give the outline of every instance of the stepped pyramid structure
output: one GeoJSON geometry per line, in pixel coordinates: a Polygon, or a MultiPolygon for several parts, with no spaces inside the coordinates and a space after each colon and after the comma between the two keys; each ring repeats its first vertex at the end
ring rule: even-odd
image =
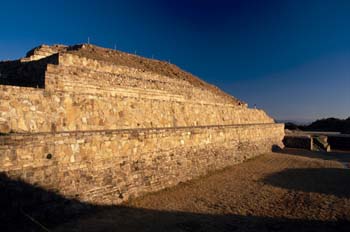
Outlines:
{"type": "Polygon", "coordinates": [[[102,204],[115,204],[145,193],[159,190],[245,160],[270,150],[274,146],[283,146],[284,124],[278,124],[262,110],[248,108],[246,104],[171,64],[159,61],[87,44],[71,46],[56,45],[52,46],[43,45],[30,51],[24,59],[0,62],[0,172],[10,178],[20,180],[80,201],[102,204]]]}

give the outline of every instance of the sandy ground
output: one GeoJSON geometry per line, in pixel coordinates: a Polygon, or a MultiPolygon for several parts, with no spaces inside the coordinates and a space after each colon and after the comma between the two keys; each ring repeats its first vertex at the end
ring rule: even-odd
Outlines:
{"type": "Polygon", "coordinates": [[[152,194],[133,200],[122,206],[110,207],[81,217],[58,227],[54,231],[350,231],[350,169],[345,167],[350,161],[350,154],[323,154],[289,149],[279,153],[272,153],[263,155],[243,163],[212,174],[157,193],[152,194]]]}

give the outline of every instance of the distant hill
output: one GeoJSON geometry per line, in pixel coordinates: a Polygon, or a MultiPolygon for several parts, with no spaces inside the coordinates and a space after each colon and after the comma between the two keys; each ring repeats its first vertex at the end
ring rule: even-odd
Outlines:
{"type": "Polygon", "coordinates": [[[295,130],[316,131],[328,131],[339,132],[343,134],[350,134],[350,117],[346,119],[331,118],[323,119],[316,120],[309,125],[305,126],[298,125],[294,123],[290,122],[285,123],[285,127],[286,129],[295,130]]]}

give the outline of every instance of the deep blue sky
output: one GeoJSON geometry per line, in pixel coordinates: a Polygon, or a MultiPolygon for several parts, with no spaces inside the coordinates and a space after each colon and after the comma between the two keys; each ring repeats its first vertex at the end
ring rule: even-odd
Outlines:
{"type": "Polygon", "coordinates": [[[350,0],[274,0],[244,0],[240,1],[208,0],[168,0],[82,1],[13,1],[1,1],[0,12],[0,59],[12,59],[22,57],[26,51],[40,44],[74,44],[87,42],[87,36],[92,44],[113,48],[116,43],[117,49],[159,59],[168,60],[186,70],[217,86],[252,105],[256,104],[277,119],[308,120],[331,116],[343,118],[350,116],[350,0]]]}

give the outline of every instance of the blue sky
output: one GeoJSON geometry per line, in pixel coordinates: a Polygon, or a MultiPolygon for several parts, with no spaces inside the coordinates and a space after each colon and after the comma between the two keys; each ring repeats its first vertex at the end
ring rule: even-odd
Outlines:
{"type": "Polygon", "coordinates": [[[30,49],[40,44],[74,44],[87,42],[89,36],[91,43],[112,48],[116,45],[117,49],[163,60],[168,60],[186,70],[217,86],[252,105],[256,104],[277,119],[305,121],[326,117],[336,117],[345,118],[350,116],[350,1],[344,0],[248,0],[242,1],[226,0],[169,0],[87,1],[55,1],[5,1],[1,3],[0,14],[0,60],[20,58],[30,49]]]}

